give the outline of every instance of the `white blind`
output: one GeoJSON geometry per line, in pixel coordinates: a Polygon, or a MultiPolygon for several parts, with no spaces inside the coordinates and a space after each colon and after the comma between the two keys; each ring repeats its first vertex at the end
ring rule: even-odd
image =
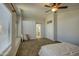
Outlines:
{"type": "Polygon", "coordinates": [[[10,29],[11,23],[10,25],[12,17],[12,16],[9,10],[10,9],[6,9],[8,8],[3,4],[0,4],[0,24],[1,28],[0,35],[0,54],[4,52],[11,43],[11,39],[10,36],[11,38],[10,33],[11,35],[10,29]]]}

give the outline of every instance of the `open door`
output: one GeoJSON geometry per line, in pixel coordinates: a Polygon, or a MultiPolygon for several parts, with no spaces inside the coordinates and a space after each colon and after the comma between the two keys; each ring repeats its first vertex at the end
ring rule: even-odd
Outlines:
{"type": "Polygon", "coordinates": [[[39,38],[41,38],[41,24],[36,24],[36,36],[37,40],[39,38]]]}

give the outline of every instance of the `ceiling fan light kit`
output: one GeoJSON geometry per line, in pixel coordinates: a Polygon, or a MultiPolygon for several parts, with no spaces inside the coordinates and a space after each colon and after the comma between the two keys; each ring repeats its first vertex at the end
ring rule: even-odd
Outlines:
{"type": "Polygon", "coordinates": [[[51,9],[54,13],[55,12],[59,9],[56,7],[55,7],[51,9]]]}
{"type": "MultiPolygon", "coordinates": [[[[65,9],[69,7],[67,6],[61,6],[61,3],[52,3],[49,5],[45,5],[45,7],[51,8],[51,11],[52,11],[55,12],[56,12],[60,9],[65,9]]],[[[49,11],[47,11],[45,12],[49,12],[50,10],[47,10],[49,11]]]]}

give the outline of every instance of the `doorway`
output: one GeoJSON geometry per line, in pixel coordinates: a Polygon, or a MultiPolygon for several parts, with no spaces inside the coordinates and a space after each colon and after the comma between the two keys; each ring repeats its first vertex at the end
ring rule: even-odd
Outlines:
{"type": "Polygon", "coordinates": [[[41,38],[41,24],[36,24],[36,37],[37,39],[41,38]]]}

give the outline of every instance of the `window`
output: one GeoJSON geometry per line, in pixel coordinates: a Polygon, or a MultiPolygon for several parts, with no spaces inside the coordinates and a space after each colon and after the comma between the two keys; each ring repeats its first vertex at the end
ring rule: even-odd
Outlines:
{"type": "Polygon", "coordinates": [[[8,48],[11,44],[11,34],[10,29],[11,31],[10,27],[11,29],[10,25],[11,27],[11,21],[12,17],[11,13],[7,7],[3,4],[0,4],[0,54],[2,54],[7,48],[8,50],[8,48]]]}

